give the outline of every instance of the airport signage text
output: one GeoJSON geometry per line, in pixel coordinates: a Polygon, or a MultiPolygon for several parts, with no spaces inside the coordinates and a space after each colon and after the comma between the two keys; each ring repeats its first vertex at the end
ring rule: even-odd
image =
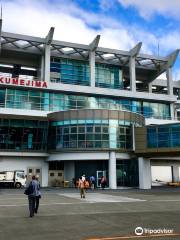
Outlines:
{"type": "Polygon", "coordinates": [[[22,86],[42,88],[47,88],[47,82],[43,81],[33,80],[18,78],[12,78],[8,77],[0,76],[0,84],[6,84],[4,85],[8,84],[11,85],[22,86]]]}

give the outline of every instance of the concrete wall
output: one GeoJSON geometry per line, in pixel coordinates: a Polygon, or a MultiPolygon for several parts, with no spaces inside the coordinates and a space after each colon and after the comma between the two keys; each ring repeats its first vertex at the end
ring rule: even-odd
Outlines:
{"type": "MultiPolygon", "coordinates": [[[[75,151],[77,152],[71,152],[57,153],[53,153],[49,155],[48,160],[49,161],[56,161],[60,160],[64,161],[79,160],[109,160],[109,151],[99,151],[87,152],[89,151],[83,152],[79,152],[75,151]]],[[[116,159],[130,159],[130,154],[126,153],[116,153],[116,159]]]]}

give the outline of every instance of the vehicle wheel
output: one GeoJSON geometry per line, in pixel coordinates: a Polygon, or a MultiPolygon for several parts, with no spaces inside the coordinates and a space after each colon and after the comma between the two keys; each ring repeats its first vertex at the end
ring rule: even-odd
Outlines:
{"type": "Polygon", "coordinates": [[[21,188],[21,183],[16,183],[15,186],[15,188],[21,188]]]}

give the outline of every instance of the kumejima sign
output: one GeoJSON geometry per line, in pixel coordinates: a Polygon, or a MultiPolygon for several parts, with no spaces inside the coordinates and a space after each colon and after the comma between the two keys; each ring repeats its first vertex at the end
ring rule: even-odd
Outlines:
{"type": "Polygon", "coordinates": [[[33,80],[24,79],[20,78],[13,78],[0,76],[0,84],[2,84],[7,85],[5,84],[20,86],[34,87],[41,88],[47,88],[47,82],[43,81],[33,80]]]}

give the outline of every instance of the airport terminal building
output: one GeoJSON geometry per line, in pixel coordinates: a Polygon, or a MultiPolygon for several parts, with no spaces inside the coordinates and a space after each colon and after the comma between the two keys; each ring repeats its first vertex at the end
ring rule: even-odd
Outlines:
{"type": "Polygon", "coordinates": [[[1,33],[0,72],[0,171],[15,170],[24,170],[28,177],[33,174],[39,175],[43,186],[63,185],[63,182],[70,181],[74,178],[77,179],[83,174],[96,177],[98,187],[100,176],[105,175],[108,180],[109,188],[113,189],[124,186],[137,187],[144,189],[151,189],[151,166],[159,165],[172,166],[172,175],[173,181],[179,181],[180,151],[180,125],[178,121],[180,104],[180,81],[172,81],[172,69],[178,54],[178,49],[166,57],[140,54],[141,42],[129,51],[124,51],[113,49],[98,47],[100,38],[99,34],[89,45],[53,40],[54,28],[51,28],[46,37],[42,38],[4,32],[1,33]],[[156,79],[166,71],[167,80],[156,79]]]}

